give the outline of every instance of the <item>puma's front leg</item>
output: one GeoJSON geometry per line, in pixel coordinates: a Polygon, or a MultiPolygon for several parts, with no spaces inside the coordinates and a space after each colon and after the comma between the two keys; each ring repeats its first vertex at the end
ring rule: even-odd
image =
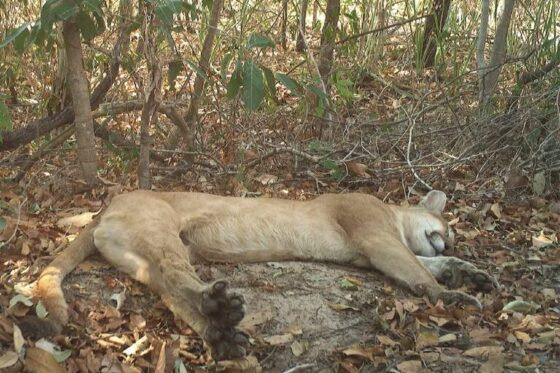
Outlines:
{"type": "Polygon", "coordinates": [[[473,305],[482,310],[482,306],[478,299],[461,291],[449,290],[443,288],[436,280],[432,274],[417,258],[411,251],[398,240],[390,239],[383,240],[386,242],[379,242],[379,237],[362,238],[357,241],[358,246],[362,253],[368,257],[372,266],[389,277],[406,286],[416,294],[421,296],[426,294],[433,303],[439,298],[445,303],[460,303],[473,305]]]}
{"type": "Polygon", "coordinates": [[[468,262],[455,257],[440,256],[434,257],[426,257],[418,256],[418,258],[439,282],[444,284],[450,288],[457,288],[466,284],[472,284],[484,291],[488,292],[499,288],[499,285],[495,278],[468,262]]]}

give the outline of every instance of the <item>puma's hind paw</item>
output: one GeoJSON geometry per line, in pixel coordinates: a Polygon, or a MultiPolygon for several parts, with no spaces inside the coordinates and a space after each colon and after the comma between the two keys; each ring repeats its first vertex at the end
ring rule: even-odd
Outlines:
{"type": "Polygon", "coordinates": [[[48,319],[41,319],[36,316],[26,316],[16,322],[22,333],[25,338],[30,338],[36,340],[46,337],[54,336],[60,334],[62,330],[62,326],[52,320],[48,319]]]}
{"type": "Polygon", "coordinates": [[[249,336],[235,328],[245,315],[244,310],[244,298],[240,295],[227,293],[227,282],[223,281],[217,281],[202,293],[202,298],[201,311],[208,319],[208,326],[204,337],[206,341],[211,347],[213,356],[215,360],[223,360],[236,359],[245,356],[247,347],[249,343],[249,336]]]}
{"type": "Polygon", "coordinates": [[[495,289],[499,289],[499,285],[494,277],[479,269],[471,263],[462,260],[458,258],[450,257],[445,257],[446,261],[440,274],[437,279],[451,289],[457,288],[466,284],[472,284],[482,291],[489,292],[495,289]]]}

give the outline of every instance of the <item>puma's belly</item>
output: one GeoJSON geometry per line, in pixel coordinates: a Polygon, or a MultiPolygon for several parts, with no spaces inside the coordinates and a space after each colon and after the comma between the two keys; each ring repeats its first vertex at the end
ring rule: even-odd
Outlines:
{"type": "Polygon", "coordinates": [[[344,231],[338,225],[330,223],[328,220],[315,217],[311,218],[306,214],[292,211],[288,214],[278,213],[273,215],[253,211],[249,213],[241,213],[210,216],[198,221],[187,227],[184,236],[194,253],[210,261],[231,262],[252,262],[290,260],[308,260],[329,261],[341,263],[350,263],[358,259],[358,253],[350,247],[344,231]]]}

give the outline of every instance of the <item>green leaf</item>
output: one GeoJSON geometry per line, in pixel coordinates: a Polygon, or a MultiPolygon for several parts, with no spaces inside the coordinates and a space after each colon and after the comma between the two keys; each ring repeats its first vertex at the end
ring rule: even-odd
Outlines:
{"type": "Polygon", "coordinates": [[[0,232],[1,232],[6,228],[7,224],[6,219],[4,217],[0,216],[0,232]]]}
{"type": "Polygon", "coordinates": [[[36,306],[35,311],[37,316],[42,319],[47,318],[45,317],[49,314],[48,313],[46,309],[41,301],[39,301],[36,306]]]}
{"type": "Polygon", "coordinates": [[[77,16],[80,29],[82,35],[85,40],[88,41],[94,38],[97,34],[97,28],[95,24],[91,18],[90,15],[83,11],[80,11],[77,16]]]}
{"type": "Polygon", "coordinates": [[[169,63],[168,70],[168,79],[171,91],[175,89],[175,81],[180,72],[183,68],[184,66],[182,61],[180,60],[174,60],[169,63]]]}
{"type": "Polygon", "coordinates": [[[64,21],[68,20],[78,14],[79,10],[79,6],[72,2],[63,0],[59,0],[54,2],[51,8],[51,13],[54,18],[55,19],[64,21]]]}
{"type": "Polygon", "coordinates": [[[525,301],[521,299],[516,300],[512,301],[507,304],[503,307],[502,311],[519,312],[525,314],[530,314],[536,312],[541,306],[537,303],[530,301],[525,301]]]}
{"type": "Polygon", "coordinates": [[[298,96],[302,96],[302,92],[301,85],[293,79],[288,76],[288,75],[281,73],[276,73],[276,78],[289,90],[294,94],[298,96]]]}
{"type": "Polygon", "coordinates": [[[207,74],[199,67],[199,65],[187,59],[185,59],[185,62],[200,76],[205,80],[209,79],[208,78],[207,74]]]}
{"type": "Polygon", "coordinates": [[[252,61],[245,61],[243,68],[243,90],[242,99],[247,108],[252,111],[257,110],[262,101],[264,94],[264,86],[262,70],[252,61]]]}
{"type": "Polygon", "coordinates": [[[231,77],[228,83],[226,88],[227,90],[226,97],[230,99],[234,98],[237,95],[242,84],[242,73],[241,66],[238,64],[231,77]]]}
{"type": "Polygon", "coordinates": [[[156,15],[162,22],[166,28],[170,30],[173,25],[173,18],[174,14],[181,12],[182,6],[183,1],[179,0],[161,0],[154,3],[157,4],[155,11],[156,15]]]}
{"type": "Polygon", "coordinates": [[[174,365],[174,373],[187,373],[187,370],[184,364],[181,359],[176,359],[174,365]]]}
{"type": "Polygon", "coordinates": [[[35,23],[31,29],[30,35],[28,39],[28,43],[34,43],[38,46],[40,46],[41,39],[39,38],[44,38],[44,32],[41,28],[41,24],[40,20],[36,22],[35,23]]]}
{"type": "Polygon", "coordinates": [[[354,283],[345,278],[342,278],[339,283],[341,288],[341,289],[353,291],[358,290],[358,286],[354,283]]]}
{"type": "Polygon", "coordinates": [[[232,58],[233,58],[233,54],[228,52],[224,56],[221,63],[221,69],[220,73],[222,81],[225,81],[227,76],[227,71],[232,58]]]}
{"type": "Polygon", "coordinates": [[[4,132],[11,131],[13,127],[12,128],[12,123],[10,115],[8,108],[5,104],[4,101],[0,100],[0,142],[2,142],[2,132],[4,132]]]}
{"type": "Polygon", "coordinates": [[[17,52],[22,53],[27,45],[28,36],[30,35],[30,31],[27,27],[25,30],[16,37],[13,43],[14,47],[17,52]]]}
{"type": "Polygon", "coordinates": [[[337,164],[334,160],[328,159],[324,159],[319,162],[319,163],[323,168],[331,170],[335,170],[338,168],[337,164]]]}
{"type": "Polygon", "coordinates": [[[72,354],[72,350],[66,349],[68,350],[54,351],[52,354],[57,362],[60,363],[61,363],[68,359],[72,354]]]}
{"type": "Polygon", "coordinates": [[[16,295],[10,299],[9,303],[9,307],[12,307],[18,303],[22,303],[27,306],[29,307],[33,305],[33,302],[27,297],[21,294],[18,294],[16,295]]]}
{"type": "Polygon", "coordinates": [[[0,49],[3,48],[12,42],[19,36],[23,33],[25,32],[29,33],[29,29],[31,25],[31,22],[27,22],[7,33],[7,35],[5,39],[0,43],[0,49]]]}
{"type": "Polygon", "coordinates": [[[326,102],[327,98],[327,96],[325,92],[314,84],[308,84],[307,86],[306,84],[306,89],[318,96],[321,101],[326,102]]]}
{"type": "Polygon", "coordinates": [[[67,349],[63,350],[57,345],[43,338],[35,342],[35,347],[39,348],[51,354],[54,358],[57,363],[61,363],[68,359],[72,355],[72,350],[67,349]]]}
{"type": "Polygon", "coordinates": [[[101,1],[99,0],[82,0],[82,4],[83,4],[85,8],[96,14],[100,17],[103,17],[103,12],[101,8],[101,1]]]}
{"type": "Polygon", "coordinates": [[[276,80],[272,71],[266,67],[260,66],[263,71],[266,82],[267,90],[269,97],[270,97],[275,101],[273,102],[277,102],[276,91],[276,80]]]}
{"type": "Polygon", "coordinates": [[[264,48],[269,47],[274,48],[275,44],[271,39],[264,35],[256,33],[254,33],[249,36],[247,44],[248,49],[249,48],[264,48]]]}

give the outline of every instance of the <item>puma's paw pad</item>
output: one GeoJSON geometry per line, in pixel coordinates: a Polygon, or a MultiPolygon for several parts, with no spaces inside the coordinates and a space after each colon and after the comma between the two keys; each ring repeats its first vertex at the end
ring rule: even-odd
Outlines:
{"type": "Polygon", "coordinates": [[[209,325],[206,332],[205,338],[207,343],[211,346],[213,358],[217,361],[238,359],[246,355],[246,349],[249,344],[249,337],[244,333],[232,327],[228,328],[218,327],[214,325],[209,325]]]}
{"type": "Polygon", "coordinates": [[[476,306],[480,310],[482,310],[482,305],[477,298],[463,292],[451,290],[443,290],[437,297],[442,300],[445,304],[458,303],[466,305],[472,305],[476,306]]]}
{"type": "Polygon", "coordinates": [[[209,325],[206,331],[205,338],[206,342],[211,346],[214,360],[223,360],[239,358],[245,355],[249,340],[247,335],[235,328],[244,317],[244,300],[242,296],[237,294],[228,294],[227,289],[227,282],[223,281],[217,281],[202,293],[202,298],[201,311],[208,319],[209,325]]]}
{"type": "Polygon", "coordinates": [[[441,274],[441,281],[450,288],[456,288],[469,283],[486,292],[489,292],[495,289],[499,289],[499,285],[494,277],[481,270],[480,270],[470,263],[457,258],[449,258],[446,267],[441,274]]]}

